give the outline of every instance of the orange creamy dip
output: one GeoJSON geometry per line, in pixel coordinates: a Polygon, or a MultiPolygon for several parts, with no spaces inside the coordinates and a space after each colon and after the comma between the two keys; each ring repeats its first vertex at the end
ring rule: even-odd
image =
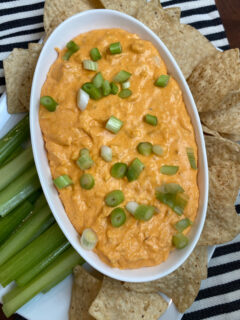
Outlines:
{"type": "Polygon", "coordinates": [[[197,212],[199,193],[197,183],[197,170],[191,169],[186,152],[186,147],[192,147],[196,158],[197,150],[193,128],[182,97],[182,93],[177,82],[171,77],[167,87],[161,88],[154,86],[154,81],[162,74],[168,73],[164,62],[156,49],[150,42],[142,40],[136,35],[120,29],[107,29],[105,30],[96,30],[77,36],[74,40],[81,48],[66,62],[62,58],[67,49],[58,50],[58,58],[51,67],[41,93],[42,96],[48,95],[54,98],[59,104],[55,112],[50,112],[41,105],[39,113],[41,126],[53,179],[66,173],[74,181],[73,185],[58,191],[68,216],[77,231],[81,234],[85,228],[92,228],[98,236],[98,243],[94,250],[102,260],[113,267],[124,268],[137,268],[156,265],[166,260],[172,248],[172,236],[177,233],[174,224],[185,217],[194,221],[197,212]],[[90,99],[86,109],[82,112],[77,106],[77,91],[86,82],[90,82],[96,73],[82,69],[82,60],[90,59],[89,52],[94,47],[98,47],[103,57],[98,62],[98,71],[102,72],[104,78],[110,81],[121,69],[133,73],[130,79],[133,95],[126,99],[122,99],[117,95],[110,95],[97,101],[90,99]],[[109,218],[112,208],[106,206],[104,199],[108,192],[119,189],[123,191],[126,200],[118,206],[123,208],[129,200],[158,207],[159,212],[146,222],[137,220],[125,210],[127,218],[126,223],[117,229],[112,226],[109,218]],[[155,199],[155,186],[174,181],[182,186],[189,197],[188,203],[184,210],[184,214],[180,217],[169,208],[155,199]],[[127,178],[115,179],[110,174],[111,166],[117,162],[131,163],[136,156],[144,163],[145,167],[137,181],[128,182],[127,178]],[[95,187],[90,190],[83,190],[78,181],[83,172],[76,164],[81,148],[88,148],[95,165],[85,172],[92,174],[95,180],[95,187]],[[138,153],[136,149],[138,143],[146,141],[161,145],[165,151],[162,157],[152,155],[147,157],[138,153]],[[125,123],[117,134],[112,134],[105,129],[106,122],[113,115],[125,123]],[[112,162],[107,163],[100,156],[101,145],[111,146],[113,153],[112,162]],[[173,176],[164,175],[159,172],[162,165],[179,165],[179,171],[173,176]],[[109,44],[120,41],[122,46],[122,54],[110,55],[108,51],[109,44]],[[158,117],[158,125],[154,127],[144,122],[143,118],[148,112],[158,117]]]}

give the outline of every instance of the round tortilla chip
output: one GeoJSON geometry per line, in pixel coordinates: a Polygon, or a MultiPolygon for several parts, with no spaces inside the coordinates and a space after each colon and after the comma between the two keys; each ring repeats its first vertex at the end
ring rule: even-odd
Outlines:
{"type": "Polygon", "coordinates": [[[144,0],[131,0],[133,1],[125,0],[100,0],[103,6],[107,9],[116,10],[127,14],[132,16],[136,16],[138,10],[140,6],[144,6],[146,5],[146,1],[144,0]]]}

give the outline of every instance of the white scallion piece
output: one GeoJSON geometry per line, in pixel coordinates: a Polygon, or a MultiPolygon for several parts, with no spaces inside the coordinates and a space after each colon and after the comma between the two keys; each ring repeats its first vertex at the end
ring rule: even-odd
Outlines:
{"type": "Polygon", "coordinates": [[[93,250],[96,245],[98,241],[98,239],[97,234],[90,228],[88,228],[83,231],[83,232],[80,239],[80,243],[83,248],[87,250],[93,250]]]}
{"type": "Polygon", "coordinates": [[[112,160],[112,149],[109,147],[104,145],[104,146],[101,147],[101,157],[107,162],[111,162],[112,160]]]}
{"type": "Polygon", "coordinates": [[[130,213],[134,215],[135,212],[139,205],[137,202],[131,201],[126,204],[126,208],[130,213]]]}
{"type": "Polygon", "coordinates": [[[122,83],[122,87],[123,89],[127,89],[130,88],[130,81],[127,81],[122,83]]]}
{"type": "Polygon", "coordinates": [[[84,91],[85,90],[79,89],[77,97],[77,104],[80,110],[82,111],[86,109],[89,99],[89,95],[84,91]]]}

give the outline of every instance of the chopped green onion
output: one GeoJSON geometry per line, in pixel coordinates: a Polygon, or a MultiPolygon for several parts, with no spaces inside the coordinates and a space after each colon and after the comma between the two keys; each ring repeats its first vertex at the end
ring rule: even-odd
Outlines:
{"type": "Polygon", "coordinates": [[[128,179],[128,181],[132,181],[137,180],[145,166],[144,165],[138,158],[135,158],[128,168],[126,175],[128,179]]]}
{"type": "Polygon", "coordinates": [[[108,96],[111,92],[111,88],[110,84],[108,80],[104,80],[102,86],[103,95],[106,96],[108,96]]]}
{"type": "Polygon", "coordinates": [[[157,117],[150,114],[146,114],[144,118],[145,122],[153,126],[157,126],[158,122],[158,121],[157,117]]]}
{"type": "Polygon", "coordinates": [[[121,83],[126,81],[131,77],[131,73],[128,72],[124,70],[122,70],[114,77],[114,81],[117,82],[121,83]]]}
{"type": "Polygon", "coordinates": [[[118,96],[123,99],[125,99],[132,95],[132,91],[129,89],[123,89],[119,92],[118,96]]]}
{"type": "Polygon", "coordinates": [[[66,46],[68,50],[64,55],[63,58],[63,60],[69,60],[72,55],[79,50],[80,47],[73,41],[69,41],[66,46]]]}
{"type": "Polygon", "coordinates": [[[156,188],[156,192],[165,193],[175,194],[179,192],[181,193],[185,191],[184,190],[179,184],[173,183],[166,183],[156,188]]]}
{"type": "Polygon", "coordinates": [[[154,85],[155,83],[155,86],[162,87],[166,87],[169,81],[170,77],[169,75],[162,75],[155,81],[154,85]]]}
{"type": "Polygon", "coordinates": [[[147,142],[142,142],[138,144],[137,149],[139,153],[145,156],[147,156],[151,155],[152,151],[152,147],[153,147],[151,143],[147,142]]]}
{"type": "Polygon", "coordinates": [[[155,211],[155,207],[147,205],[139,205],[134,213],[134,217],[139,220],[147,221],[151,219],[155,211]]]}
{"type": "Polygon", "coordinates": [[[170,207],[176,214],[181,215],[182,215],[185,207],[187,205],[188,199],[187,195],[182,193],[164,193],[157,190],[156,191],[156,198],[161,202],[170,207]]]}
{"type": "Polygon", "coordinates": [[[124,195],[122,191],[120,190],[115,190],[111,192],[106,195],[105,200],[106,205],[111,207],[115,207],[117,206],[124,201],[124,195]]]}
{"type": "Polygon", "coordinates": [[[153,145],[152,150],[152,152],[156,155],[160,156],[163,155],[164,151],[162,147],[159,145],[153,145]]]}
{"type": "Polygon", "coordinates": [[[84,60],[83,63],[83,67],[85,70],[96,71],[97,71],[98,67],[98,66],[97,62],[95,62],[91,60],[84,60]]]}
{"type": "Polygon", "coordinates": [[[83,248],[87,250],[90,250],[94,249],[98,241],[98,239],[97,234],[90,228],[88,228],[83,231],[83,232],[80,239],[80,243],[83,248]]]}
{"type": "Polygon", "coordinates": [[[126,221],[126,215],[123,209],[121,208],[115,208],[111,213],[110,217],[111,223],[113,227],[119,227],[123,225],[126,221]]]}
{"type": "Polygon", "coordinates": [[[130,88],[130,81],[127,81],[122,83],[122,87],[123,89],[127,89],[130,88]]]}
{"type": "Polygon", "coordinates": [[[84,148],[80,150],[80,156],[78,160],[77,159],[77,164],[80,168],[81,170],[85,170],[90,168],[92,167],[94,163],[90,156],[89,150],[85,148],[84,148]]]}
{"type": "Polygon", "coordinates": [[[160,171],[162,174],[169,175],[173,175],[177,173],[179,169],[179,167],[177,166],[173,166],[165,165],[161,167],[160,171]]]}
{"type": "Polygon", "coordinates": [[[101,98],[102,96],[102,94],[99,88],[97,88],[91,83],[87,83],[83,84],[82,88],[85,92],[89,94],[89,95],[92,99],[97,100],[101,98]]]}
{"type": "Polygon", "coordinates": [[[107,162],[111,162],[112,160],[112,149],[110,147],[106,146],[102,146],[101,149],[101,157],[107,162]]]}
{"type": "Polygon", "coordinates": [[[186,148],[188,158],[191,168],[196,170],[197,168],[195,157],[193,148],[187,147],[189,148],[186,148]]]}
{"type": "Polygon", "coordinates": [[[53,180],[54,183],[57,188],[60,189],[67,187],[68,187],[68,186],[73,184],[73,182],[69,176],[67,175],[63,175],[61,176],[60,176],[53,180]]]}
{"type": "Polygon", "coordinates": [[[105,128],[111,132],[115,134],[118,133],[121,128],[123,124],[123,122],[117,118],[113,116],[111,116],[107,122],[105,128]]]}
{"type": "Polygon", "coordinates": [[[104,79],[101,72],[98,72],[94,77],[92,81],[93,85],[97,88],[101,88],[101,87],[103,83],[104,79]]]}
{"type": "Polygon", "coordinates": [[[116,95],[118,93],[119,89],[116,83],[112,82],[111,82],[110,86],[111,84],[111,94],[116,95]]]}
{"type": "Polygon", "coordinates": [[[173,236],[172,241],[173,245],[178,249],[182,249],[186,247],[187,246],[189,241],[187,237],[181,233],[177,233],[177,234],[173,236]]]}
{"type": "Polygon", "coordinates": [[[109,48],[111,54],[118,54],[122,52],[122,50],[121,43],[119,42],[115,42],[117,43],[112,43],[109,48]]]}
{"type": "Polygon", "coordinates": [[[44,96],[40,98],[40,104],[44,106],[48,111],[53,112],[55,111],[58,104],[51,96],[44,96]]]}
{"type": "Polygon", "coordinates": [[[78,92],[77,99],[77,104],[80,110],[83,111],[86,109],[89,99],[89,95],[85,91],[80,88],[78,92]]]}
{"type": "Polygon", "coordinates": [[[100,53],[98,48],[93,48],[92,50],[91,48],[90,55],[92,60],[95,61],[96,61],[102,58],[101,54],[100,53]]]}
{"type": "Polygon", "coordinates": [[[175,224],[175,227],[178,232],[181,232],[187,228],[192,224],[191,220],[188,218],[184,218],[186,219],[183,219],[179,221],[175,224]]]}
{"type": "Polygon", "coordinates": [[[127,165],[125,163],[121,163],[119,162],[120,163],[115,163],[111,169],[111,172],[110,172],[113,177],[119,179],[123,178],[126,174],[127,170],[127,165]]]}
{"type": "Polygon", "coordinates": [[[95,183],[93,176],[90,174],[83,174],[80,178],[80,186],[84,189],[88,190],[92,189],[95,183]]]}
{"type": "Polygon", "coordinates": [[[129,212],[134,215],[135,212],[139,205],[137,202],[131,201],[126,204],[126,208],[128,211],[129,212]]]}

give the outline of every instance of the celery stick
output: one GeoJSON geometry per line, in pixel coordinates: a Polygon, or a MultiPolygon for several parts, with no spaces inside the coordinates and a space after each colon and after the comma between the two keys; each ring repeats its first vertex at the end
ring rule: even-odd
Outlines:
{"type": "Polygon", "coordinates": [[[14,209],[16,207],[28,197],[33,193],[40,188],[40,184],[35,167],[36,166],[32,166],[31,168],[26,171],[20,176],[15,180],[8,185],[5,189],[0,192],[0,216],[4,216],[14,209]]]}
{"type": "Polygon", "coordinates": [[[2,244],[17,227],[28,214],[33,210],[33,206],[30,202],[26,200],[20,206],[16,208],[5,217],[4,218],[0,218],[0,244],[2,244]]]}
{"type": "Polygon", "coordinates": [[[82,263],[83,260],[73,248],[69,248],[35,278],[20,290],[15,294],[12,298],[4,304],[3,309],[4,314],[9,317],[19,309],[23,305],[30,300],[36,295],[43,290],[51,283],[58,279],[63,274],[70,273],[75,266],[82,263]]]}
{"type": "Polygon", "coordinates": [[[48,255],[44,257],[41,261],[28,270],[18,278],[16,280],[16,284],[19,286],[23,286],[27,284],[29,282],[36,276],[44,269],[50,264],[62,253],[68,248],[70,247],[70,244],[66,239],[61,245],[54,250],[48,255]]]}
{"type": "Polygon", "coordinates": [[[15,286],[14,288],[13,288],[5,294],[2,298],[2,302],[5,303],[9,301],[13,298],[20,292],[21,292],[22,288],[22,287],[15,286]]]}
{"type": "Polygon", "coordinates": [[[47,205],[47,204],[44,194],[42,193],[37,200],[34,205],[34,209],[36,210],[41,208],[46,205],[47,205]]]}
{"type": "Polygon", "coordinates": [[[11,281],[15,280],[30,269],[41,261],[45,257],[56,248],[65,241],[65,237],[61,230],[56,223],[53,225],[19,252],[0,267],[0,282],[2,285],[4,287],[10,283],[11,281]]]}
{"type": "Polygon", "coordinates": [[[24,151],[24,148],[20,145],[21,146],[17,147],[18,148],[14,150],[13,153],[11,153],[9,157],[6,159],[5,160],[0,166],[0,168],[1,168],[7,164],[14,159],[24,151]]]}
{"type": "Polygon", "coordinates": [[[33,213],[18,229],[15,233],[11,235],[7,241],[0,247],[0,266],[4,263],[14,255],[26,245],[33,237],[40,228],[50,219],[52,219],[52,215],[50,210],[48,206],[46,206],[39,210],[33,213]]]}
{"type": "MultiPolygon", "coordinates": [[[[65,279],[68,275],[72,273],[72,270],[67,270],[67,271],[59,276],[58,279],[56,279],[47,286],[42,290],[42,293],[45,294],[48,292],[58,284],[65,279]]],[[[83,262],[79,263],[81,265],[86,261],[81,261],[83,262]]]]}
{"type": "Polygon", "coordinates": [[[19,176],[29,167],[34,163],[33,158],[32,149],[30,146],[28,149],[24,150],[21,154],[6,165],[0,169],[0,178],[1,176],[0,183],[0,191],[2,190],[14,180],[19,176]]]}
{"type": "Polygon", "coordinates": [[[0,165],[12,154],[16,148],[17,149],[29,136],[29,115],[27,114],[18,124],[7,133],[4,137],[0,139],[0,165]]]}
{"type": "Polygon", "coordinates": [[[35,208],[36,202],[40,197],[42,194],[42,190],[40,189],[38,190],[29,196],[27,199],[30,203],[34,205],[34,209],[35,208]]]}

